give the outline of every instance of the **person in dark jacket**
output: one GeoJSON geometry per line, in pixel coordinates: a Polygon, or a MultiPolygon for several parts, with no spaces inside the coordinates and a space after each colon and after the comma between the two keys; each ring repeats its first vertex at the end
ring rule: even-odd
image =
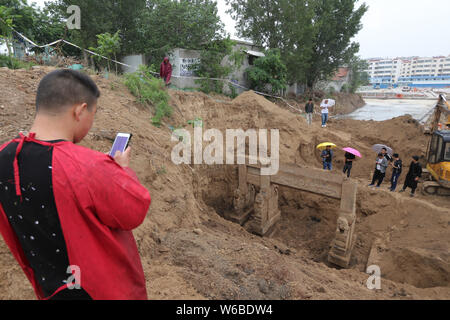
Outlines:
{"type": "Polygon", "coordinates": [[[392,157],[389,154],[386,148],[382,148],[381,152],[386,159],[389,163],[393,161],[392,157]]]}
{"type": "Polygon", "coordinates": [[[345,157],[345,165],[343,170],[344,174],[347,173],[347,177],[350,178],[352,168],[353,164],[354,159],[355,161],[356,156],[348,152],[346,152],[345,157]]]}
{"type": "Polygon", "coordinates": [[[391,181],[391,185],[390,189],[392,193],[393,192],[396,190],[399,178],[402,172],[403,166],[402,161],[397,153],[393,155],[394,160],[393,164],[392,162],[393,169],[391,181]]]}
{"type": "Polygon", "coordinates": [[[415,197],[415,192],[417,188],[419,179],[421,178],[422,174],[422,168],[419,162],[419,158],[418,156],[414,156],[410,166],[409,171],[406,177],[405,183],[403,189],[399,192],[405,192],[408,187],[411,188],[411,197],[415,197]]]}
{"type": "Polygon", "coordinates": [[[314,104],[312,99],[309,99],[309,100],[305,107],[306,117],[306,118],[308,125],[310,125],[312,124],[314,108],[314,104]]]}
{"type": "Polygon", "coordinates": [[[326,150],[323,150],[321,155],[323,162],[323,166],[324,170],[328,170],[331,171],[332,169],[333,152],[330,146],[328,146],[327,145],[326,150]]]}
{"type": "Polygon", "coordinates": [[[160,67],[160,75],[161,77],[164,81],[167,87],[168,86],[169,86],[171,82],[172,73],[173,69],[168,57],[165,57],[160,67]]]}

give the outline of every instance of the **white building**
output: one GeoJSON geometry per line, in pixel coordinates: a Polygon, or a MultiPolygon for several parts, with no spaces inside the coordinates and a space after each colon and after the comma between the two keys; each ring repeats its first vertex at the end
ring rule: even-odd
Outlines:
{"type": "Polygon", "coordinates": [[[450,54],[449,56],[423,57],[403,57],[391,59],[374,58],[367,60],[369,66],[367,70],[373,85],[378,88],[388,88],[394,86],[403,85],[420,88],[421,87],[435,88],[450,87],[450,54]]]}

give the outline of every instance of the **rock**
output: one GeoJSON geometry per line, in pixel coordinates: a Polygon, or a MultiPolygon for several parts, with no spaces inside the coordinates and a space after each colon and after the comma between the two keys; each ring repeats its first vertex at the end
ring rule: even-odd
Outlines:
{"type": "Polygon", "coordinates": [[[194,229],[193,232],[198,235],[202,235],[203,233],[204,232],[200,229],[194,229]]]}
{"type": "Polygon", "coordinates": [[[258,281],[258,287],[260,291],[264,294],[268,294],[269,292],[269,287],[266,280],[262,279],[258,281]]]}
{"type": "Polygon", "coordinates": [[[294,252],[287,246],[283,244],[279,243],[278,243],[274,245],[275,249],[277,249],[281,254],[288,255],[289,255],[294,252]]]}
{"type": "Polygon", "coordinates": [[[317,292],[322,293],[326,293],[326,289],[325,288],[321,286],[322,287],[317,288],[317,292]]]}

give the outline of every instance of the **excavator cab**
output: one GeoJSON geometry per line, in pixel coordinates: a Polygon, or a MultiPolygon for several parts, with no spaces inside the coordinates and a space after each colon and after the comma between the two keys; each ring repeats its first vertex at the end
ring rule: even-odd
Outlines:
{"type": "MultiPolygon", "coordinates": [[[[437,130],[433,132],[432,138],[429,147],[427,159],[428,163],[425,171],[428,175],[428,181],[425,181],[424,188],[425,193],[433,195],[437,194],[440,195],[450,195],[450,130],[447,125],[450,124],[450,115],[448,121],[448,122],[443,130],[437,130]]],[[[445,97],[441,96],[436,111],[437,115],[435,119],[439,120],[439,118],[442,113],[449,114],[448,102],[446,101],[445,97]]]]}

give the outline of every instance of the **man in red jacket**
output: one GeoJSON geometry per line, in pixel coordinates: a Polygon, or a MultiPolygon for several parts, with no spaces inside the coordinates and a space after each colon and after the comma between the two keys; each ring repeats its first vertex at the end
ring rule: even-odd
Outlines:
{"type": "Polygon", "coordinates": [[[168,57],[165,57],[163,62],[161,64],[160,71],[160,75],[161,77],[164,81],[167,87],[168,86],[169,86],[171,82],[172,72],[172,66],[170,62],[168,57]]]}
{"type": "Polygon", "coordinates": [[[113,157],[77,145],[87,134],[92,126],[100,93],[92,79],[81,73],[70,70],[56,70],[45,76],[39,84],[36,101],[37,114],[29,135],[21,135],[0,147],[0,233],[33,286],[38,299],[96,299],[104,300],[147,299],[145,278],[135,240],[131,231],[139,226],[145,218],[151,201],[149,193],[139,182],[135,174],[129,167],[130,149],[113,157]]]}

